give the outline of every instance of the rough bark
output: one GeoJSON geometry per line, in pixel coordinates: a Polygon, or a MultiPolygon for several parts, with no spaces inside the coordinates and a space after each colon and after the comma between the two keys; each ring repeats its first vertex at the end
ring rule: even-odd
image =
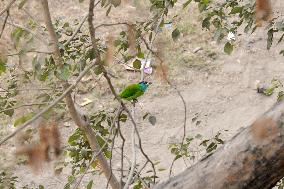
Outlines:
{"type": "MultiPolygon", "coordinates": [[[[73,100],[71,96],[71,91],[66,94],[65,98],[68,109],[71,116],[76,125],[83,130],[87,137],[89,143],[93,151],[98,154],[97,158],[101,167],[101,169],[105,176],[109,181],[110,184],[113,189],[119,189],[120,185],[115,176],[112,172],[111,168],[108,163],[106,158],[105,157],[102,153],[98,153],[100,152],[100,147],[96,139],[96,136],[94,132],[88,122],[89,121],[83,120],[82,116],[76,109],[73,100]]],[[[51,18],[48,4],[48,0],[41,0],[42,8],[44,16],[44,20],[50,36],[52,44],[54,57],[55,61],[58,66],[61,66],[63,62],[58,45],[58,40],[55,31],[53,27],[51,18]]],[[[67,86],[65,88],[69,88],[69,84],[66,82],[63,83],[67,86]]]]}
{"type": "Polygon", "coordinates": [[[272,188],[284,175],[284,101],[275,105],[251,125],[245,128],[242,128],[236,135],[213,154],[213,155],[206,157],[193,166],[176,176],[163,183],[157,185],[153,189],[239,189],[265,189],[272,188]]]}

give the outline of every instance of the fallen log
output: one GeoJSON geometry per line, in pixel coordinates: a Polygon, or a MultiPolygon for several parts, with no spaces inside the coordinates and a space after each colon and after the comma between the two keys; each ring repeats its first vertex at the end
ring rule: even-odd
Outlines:
{"type": "Polygon", "coordinates": [[[213,154],[201,160],[193,166],[187,169],[183,172],[165,182],[159,184],[154,187],[154,189],[268,189],[273,187],[280,179],[284,177],[284,101],[274,105],[274,106],[259,118],[251,125],[245,128],[243,128],[231,139],[221,147],[213,154]]]}

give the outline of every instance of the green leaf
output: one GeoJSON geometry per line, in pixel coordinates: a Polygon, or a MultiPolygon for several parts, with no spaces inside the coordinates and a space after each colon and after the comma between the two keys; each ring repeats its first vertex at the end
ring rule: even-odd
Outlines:
{"type": "Polygon", "coordinates": [[[87,188],[88,189],[92,189],[93,184],[93,180],[91,180],[87,185],[86,189],[87,188]]]}
{"type": "Polygon", "coordinates": [[[163,171],[168,170],[164,168],[159,168],[158,171],[162,172],[163,171]]]}
{"type": "Polygon", "coordinates": [[[202,22],[202,28],[205,28],[209,30],[210,28],[210,17],[205,18],[202,22]]]}
{"type": "Polygon", "coordinates": [[[106,16],[108,16],[111,10],[112,6],[109,6],[108,10],[106,12],[106,16]]]}
{"type": "Polygon", "coordinates": [[[144,114],[146,115],[143,116],[143,120],[145,120],[145,118],[151,113],[148,112],[144,114]]]}
{"type": "Polygon", "coordinates": [[[156,117],[151,115],[151,117],[150,115],[148,119],[151,124],[154,125],[156,124],[156,117]]]}
{"type": "Polygon", "coordinates": [[[34,115],[35,114],[31,112],[19,118],[14,121],[14,127],[15,127],[22,124],[31,119],[34,115]]]}
{"type": "Polygon", "coordinates": [[[243,7],[234,7],[229,14],[234,14],[241,13],[243,9],[243,7]]]}
{"type": "Polygon", "coordinates": [[[86,53],[86,59],[90,58],[88,59],[92,60],[96,58],[96,54],[95,50],[91,49],[86,53]]]}
{"type": "Polygon", "coordinates": [[[183,4],[183,9],[187,7],[192,1],[193,0],[186,0],[188,1],[183,4]]]}
{"type": "Polygon", "coordinates": [[[172,39],[175,41],[179,38],[180,34],[180,32],[178,28],[176,28],[172,33],[172,39]]]}
{"type": "Polygon", "coordinates": [[[280,91],[279,93],[278,91],[277,100],[278,102],[283,100],[284,96],[284,91],[280,91]]]}
{"type": "Polygon", "coordinates": [[[233,45],[229,42],[227,42],[224,47],[224,52],[229,55],[232,53],[233,49],[233,45]]]}
{"type": "Polygon", "coordinates": [[[82,136],[77,132],[74,133],[74,134],[69,137],[68,142],[71,146],[75,145],[77,140],[82,136]]]}
{"type": "Polygon", "coordinates": [[[94,69],[94,71],[96,75],[100,75],[103,71],[101,66],[99,65],[100,66],[96,66],[94,69]]]}
{"type": "Polygon", "coordinates": [[[18,8],[18,9],[22,9],[25,4],[27,1],[28,0],[23,0],[19,3],[18,8]]]}
{"type": "Polygon", "coordinates": [[[152,41],[153,33],[152,31],[149,35],[149,41],[152,41]]]}
{"type": "Polygon", "coordinates": [[[121,113],[120,118],[119,120],[123,122],[126,122],[127,118],[127,115],[126,114],[122,114],[121,113]]]}
{"type": "Polygon", "coordinates": [[[140,69],[141,67],[141,61],[137,59],[133,62],[133,67],[136,69],[140,69]]]}
{"type": "Polygon", "coordinates": [[[268,31],[267,36],[268,34],[267,43],[267,49],[269,50],[271,47],[273,42],[274,32],[273,28],[272,28],[268,31]]]}
{"type": "Polygon", "coordinates": [[[144,59],[145,58],[144,53],[140,52],[137,54],[138,59],[139,58],[144,59]]]}
{"type": "Polygon", "coordinates": [[[43,185],[39,185],[38,189],[39,188],[40,189],[44,189],[44,186],[43,185]]]}
{"type": "Polygon", "coordinates": [[[121,3],[121,0],[110,0],[110,2],[114,7],[118,7],[121,3]]]}
{"type": "Polygon", "coordinates": [[[91,163],[92,168],[95,169],[97,168],[95,167],[97,167],[99,163],[97,159],[95,160],[91,163]]]}
{"type": "Polygon", "coordinates": [[[2,59],[5,59],[0,57],[0,75],[6,71],[6,62],[2,59]]]}
{"type": "Polygon", "coordinates": [[[66,81],[67,81],[71,74],[69,69],[68,66],[64,66],[61,70],[58,70],[60,71],[55,73],[57,73],[56,76],[60,79],[66,81]]]}
{"type": "Polygon", "coordinates": [[[182,157],[181,155],[178,155],[174,158],[174,162],[175,161],[182,157]]]}
{"type": "Polygon", "coordinates": [[[70,183],[67,183],[64,187],[64,189],[70,189],[70,183]]]}
{"type": "Polygon", "coordinates": [[[274,92],[275,88],[274,86],[271,86],[266,89],[264,89],[266,90],[262,93],[267,96],[271,96],[274,92]]]}
{"type": "Polygon", "coordinates": [[[15,28],[11,34],[13,40],[16,44],[17,46],[19,42],[22,36],[23,37],[26,33],[27,32],[23,29],[18,27],[16,29],[15,28]]]}
{"type": "Polygon", "coordinates": [[[213,142],[212,141],[206,149],[206,152],[209,153],[210,153],[216,149],[217,148],[217,144],[213,142]]]}
{"type": "Polygon", "coordinates": [[[112,154],[111,151],[107,150],[105,150],[104,153],[105,156],[108,160],[110,158],[112,154]]]}

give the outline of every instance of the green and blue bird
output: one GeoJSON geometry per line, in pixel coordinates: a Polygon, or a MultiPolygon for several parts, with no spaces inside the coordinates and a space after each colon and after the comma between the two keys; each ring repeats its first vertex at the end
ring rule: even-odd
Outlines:
{"type": "Polygon", "coordinates": [[[126,87],[119,95],[122,99],[127,99],[125,100],[137,102],[137,98],[144,94],[144,93],[147,89],[151,83],[149,82],[143,81],[136,84],[132,84],[126,87]]]}

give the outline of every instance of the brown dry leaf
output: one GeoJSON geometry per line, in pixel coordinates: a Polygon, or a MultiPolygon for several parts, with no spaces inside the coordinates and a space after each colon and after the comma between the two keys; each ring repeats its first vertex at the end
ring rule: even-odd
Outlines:
{"type": "Polygon", "coordinates": [[[130,54],[135,54],[136,50],[136,41],[135,34],[135,30],[133,26],[134,25],[128,25],[127,28],[127,32],[128,36],[127,34],[129,44],[130,54]]]}
{"type": "Polygon", "coordinates": [[[169,79],[168,81],[168,68],[164,61],[163,60],[163,44],[161,43],[157,43],[157,49],[158,49],[156,53],[155,54],[156,60],[157,58],[158,64],[156,70],[156,74],[159,79],[166,83],[168,83],[169,79]]]}
{"type": "Polygon", "coordinates": [[[57,123],[55,122],[53,122],[50,127],[49,130],[49,141],[48,141],[51,148],[54,149],[55,153],[56,156],[58,157],[60,155],[61,151],[61,144],[60,135],[57,123]]]}
{"type": "Polygon", "coordinates": [[[39,127],[39,142],[38,147],[42,153],[41,155],[43,156],[45,161],[49,161],[49,157],[48,153],[49,147],[49,130],[45,124],[41,123],[39,127]]]}
{"type": "Polygon", "coordinates": [[[255,13],[256,21],[256,25],[260,27],[261,25],[262,27],[262,22],[266,21],[270,21],[272,18],[272,13],[271,0],[256,0],[255,13]]]}
{"type": "Polygon", "coordinates": [[[27,146],[23,147],[18,150],[17,149],[16,155],[23,155],[28,157],[28,163],[31,167],[36,173],[42,166],[42,165],[46,160],[46,146],[44,146],[39,144],[37,145],[31,146],[27,146]]]}
{"type": "Polygon", "coordinates": [[[156,68],[156,75],[158,78],[159,79],[166,83],[168,82],[168,69],[166,65],[162,62],[160,62],[158,66],[156,68]]]}
{"type": "Polygon", "coordinates": [[[59,156],[61,151],[60,145],[61,143],[60,139],[60,135],[57,124],[56,122],[51,123],[49,127],[44,122],[40,123],[38,132],[39,136],[39,143],[37,144],[33,144],[21,147],[17,150],[16,155],[24,155],[28,157],[28,163],[32,168],[34,171],[38,171],[38,170],[42,165],[45,161],[46,162],[50,161],[49,152],[49,150],[54,150],[56,156],[59,156]]]}
{"type": "Polygon", "coordinates": [[[107,49],[105,61],[105,65],[109,65],[113,62],[114,50],[114,40],[113,36],[109,35],[111,36],[108,36],[107,41],[107,49]]]}
{"type": "Polygon", "coordinates": [[[3,40],[0,40],[0,63],[2,61],[3,62],[7,62],[7,49],[6,51],[7,46],[7,44],[6,46],[3,40]]]}

